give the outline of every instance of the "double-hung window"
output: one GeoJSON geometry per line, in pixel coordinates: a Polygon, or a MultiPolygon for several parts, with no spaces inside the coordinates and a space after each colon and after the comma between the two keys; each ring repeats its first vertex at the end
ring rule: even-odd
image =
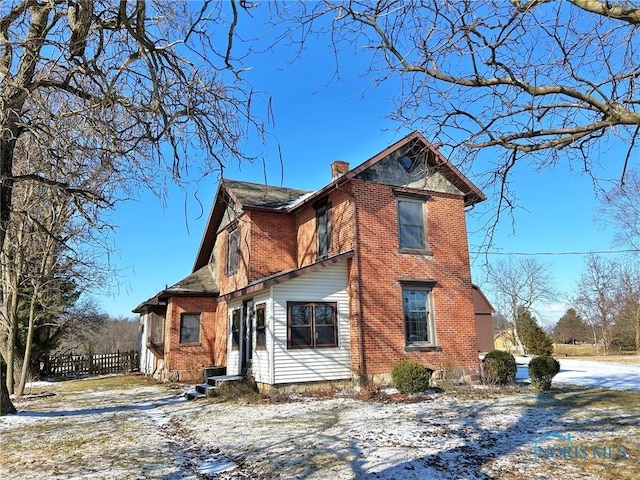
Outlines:
{"type": "Polygon", "coordinates": [[[288,302],[288,349],[336,347],[338,345],[337,332],[337,303],[304,302],[288,302]]]}
{"type": "Polygon", "coordinates": [[[317,246],[317,254],[318,258],[324,258],[328,255],[330,248],[330,225],[329,218],[330,204],[324,204],[316,208],[316,224],[317,246]]]}
{"type": "Polygon", "coordinates": [[[228,235],[228,240],[227,273],[230,275],[236,272],[238,267],[239,259],[238,236],[238,228],[234,227],[233,229],[229,230],[228,235]]]}
{"type": "Polygon", "coordinates": [[[406,346],[435,346],[435,340],[432,301],[432,288],[430,284],[415,285],[413,284],[403,285],[402,291],[406,346]]]}
{"type": "Polygon", "coordinates": [[[425,203],[423,199],[415,198],[407,198],[401,197],[397,199],[398,217],[398,225],[399,245],[400,249],[411,250],[427,250],[426,236],[425,207],[425,203]]]}
{"type": "Polygon", "coordinates": [[[200,314],[192,313],[181,313],[180,328],[180,338],[179,340],[181,344],[190,343],[200,343],[200,314]]]}

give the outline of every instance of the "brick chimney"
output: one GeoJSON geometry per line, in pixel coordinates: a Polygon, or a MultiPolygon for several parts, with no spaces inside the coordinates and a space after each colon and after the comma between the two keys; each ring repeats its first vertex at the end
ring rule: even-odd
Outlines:
{"type": "Polygon", "coordinates": [[[349,163],[344,161],[337,160],[331,163],[331,171],[332,181],[347,173],[349,170],[349,163]]]}

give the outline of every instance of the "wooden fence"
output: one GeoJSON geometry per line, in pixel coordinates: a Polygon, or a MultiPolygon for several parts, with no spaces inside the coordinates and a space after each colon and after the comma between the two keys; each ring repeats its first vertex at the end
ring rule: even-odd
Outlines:
{"type": "Polygon", "coordinates": [[[124,373],[134,371],[138,369],[138,352],[136,351],[103,354],[85,355],[79,355],[67,354],[48,356],[41,359],[40,364],[40,374],[43,376],[66,376],[94,374],[124,373]]]}

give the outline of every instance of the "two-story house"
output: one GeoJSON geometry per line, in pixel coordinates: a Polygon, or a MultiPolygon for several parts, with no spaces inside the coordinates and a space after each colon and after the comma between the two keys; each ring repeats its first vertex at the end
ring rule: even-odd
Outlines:
{"type": "Polygon", "coordinates": [[[361,381],[388,382],[393,364],[404,358],[416,359],[431,370],[453,372],[474,380],[478,374],[478,341],[465,218],[466,209],[485,199],[485,195],[418,133],[412,133],[354,168],[339,160],[331,165],[333,180],[315,192],[228,180],[221,180],[191,275],[136,307],[144,327],[141,367],[145,372],[162,372],[164,377],[184,380],[201,379],[203,367],[225,366],[228,374],[251,373],[256,383],[264,387],[318,381],[361,381]]]}

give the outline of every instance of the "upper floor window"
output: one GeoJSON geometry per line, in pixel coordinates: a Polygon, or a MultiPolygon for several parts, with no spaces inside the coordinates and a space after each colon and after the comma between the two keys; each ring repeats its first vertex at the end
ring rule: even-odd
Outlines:
{"type": "Polygon", "coordinates": [[[200,343],[200,314],[190,313],[181,313],[180,328],[180,343],[200,343]]]}
{"type": "Polygon", "coordinates": [[[238,235],[238,231],[237,226],[228,232],[228,240],[227,273],[232,274],[237,270],[239,261],[238,235]]]}
{"type": "Polygon", "coordinates": [[[337,338],[337,303],[312,303],[288,302],[288,349],[311,348],[336,347],[338,343],[337,338]]]}
{"type": "Polygon", "coordinates": [[[402,290],[405,327],[405,337],[407,346],[430,346],[435,345],[435,339],[433,323],[432,303],[431,294],[432,290],[430,286],[426,285],[422,286],[404,286],[402,290]]]}
{"type": "Polygon", "coordinates": [[[424,201],[420,199],[406,198],[398,198],[398,213],[399,245],[401,249],[426,250],[426,226],[424,212],[425,210],[424,201]]]}
{"type": "Polygon", "coordinates": [[[329,214],[330,204],[324,204],[316,209],[316,223],[317,245],[318,258],[323,258],[327,256],[330,248],[330,235],[329,214]]]}

